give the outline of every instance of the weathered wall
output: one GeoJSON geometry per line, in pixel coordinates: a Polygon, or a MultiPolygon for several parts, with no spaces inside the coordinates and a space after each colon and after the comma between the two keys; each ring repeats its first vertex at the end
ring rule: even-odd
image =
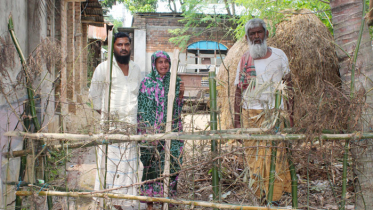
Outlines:
{"type": "MultiPolygon", "coordinates": [[[[10,55],[12,56],[6,55],[7,65],[3,66],[1,79],[0,108],[0,144],[1,152],[10,150],[18,150],[23,148],[22,140],[18,138],[8,138],[4,136],[5,132],[17,129],[23,129],[20,125],[17,126],[18,119],[23,111],[23,107],[22,103],[26,98],[26,92],[22,85],[17,85],[17,76],[21,75],[21,67],[18,56],[15,52],[10,55]],[[14,66],[10,63],[14,62],[14,66]]],[[[28,20],[27,11],[27,0],[11,1],[13,0],[5,0],[0,8],[0,34],[0,38],[5,39],[5,43],[1,43],[0,48],[9,47],[5,45],[13,45],[11,40],[9,38],[8,25],[7,25],[10,13],[12,15],[15,28],[14,29],[21,47],[25,54],[27,55],[29,51],[28,42],[28,29],[27,24],[28,20]]],[[[6,159],[0,155],[1,165],[0,171],[1,175],[0,186],[0,190],[1,194],[0,199],[0,208],[11,207],[13,205],[7,206],[14,201],[15,197],[13,193],[5,194],[12,187],[10,186],[3,185],[3,182],[10,181],[17,181],[19,170],[19,158],[6,159]]],[[[5,56],[3,52],[1,56],[5,56]]]]}

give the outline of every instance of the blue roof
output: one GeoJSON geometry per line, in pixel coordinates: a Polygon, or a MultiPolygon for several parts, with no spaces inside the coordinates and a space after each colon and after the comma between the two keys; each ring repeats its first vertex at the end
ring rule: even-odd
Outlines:
{"type": "Polygon", "coordinates": [[[200,42],[196,42],[189,45],[187,49],[190,50],[223,50],[228,50],[228,48],[222,44],[218,43],[214,41],[198,41],[200,42]]]}

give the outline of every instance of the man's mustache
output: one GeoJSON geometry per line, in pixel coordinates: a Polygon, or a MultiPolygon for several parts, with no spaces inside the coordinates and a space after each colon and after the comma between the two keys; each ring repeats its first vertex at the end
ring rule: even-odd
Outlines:
{"type": "Polygon", "coordinates": [[[255,44],[256,41],[260,41],[261,42],[257,44],[260,44],[264,41],[262,39],[258,38],[259,39],[254,39],[252,42],[252,44],[255,44]]]}
{"type": "Polygon", "coordinates": [[[121,50],[120,53],[127,53],[129,52],[125,50],[121,50]]]}

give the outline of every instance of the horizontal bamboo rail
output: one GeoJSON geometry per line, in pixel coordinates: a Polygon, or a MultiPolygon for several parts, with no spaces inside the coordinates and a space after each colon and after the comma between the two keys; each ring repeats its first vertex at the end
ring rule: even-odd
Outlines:
{"type": "MultiPolygon", "coordinates": [[[[37,133],[31,133],[16,131],[5,132],[4,136],[26,138],[48,141],[65,140],[74,141],[80,143],[72,143],[61,145],[48,145],[48,149],[58,150],[67,148],[71,149],[102,145],[108,143],[116,143],[132,141],[151,141],[163,139],[195,140],[206,140],[229,139],[256,140],[266,141],[295,140],[301,140],[306,138],[306,134],[286,134],[286,133],[274,135],[264,134],[259,134],[261,133],[270,132],[266,129],[254,128],[248,129],[234,129],[218,131],[205,131],[192,134],[190,133],[179,133],[173,132],[164,134],[144,135],[105,134],[85,135],[86,134],[37,133]]],[[[320,136],[316,136],[315,139],[332,140],[359,139],[366,139],[373,138],[373,133],[352,133],[348,134],[321,134],[320,136]]],[[[13,151],[1,153],[3,156],[9,158],[22,156],[33,153],[31,149],[25,150],[13,151]]]]}
{"type": "Polygon", "coordinates": [[[150,202],[157,202],[177,204],[184,205],[196,206],[216,208],[223,209],[232,209],[255,210],[282,210],[286,209],[289,210],[289,208],[281,208],[263,207],[249,206],[245,206],[226,204],[212,203],[201,201],[195,201],[179,200],[164,198],[159,198],[143,196],[126,195],[122,194],[104,193],[95,193],[85,194],[74,192],[69,192],[47,191],[41,191],[37,193],[34,193],[30,191],[16,191],[16,195],[21,196],[29,196],[33,195],[44,196],[49,196],[72,197],[93,197],[108,198],[119,199],[136,200],[150,202]]]}
{"type": "MultiPolygon", "coordinates": [[[[23,182],[3,182],[4,184],[9,185],[13,185],[19,187],[30,187],[35,186],[46,189],[50,189],[62,191],[66,192],[66,187],[64,187],[53,185],[49,185],[36,183],[30,184],[32,183],[25,182],[21,181],[23,182]]],[[[94,192],[91,190],[87,190],[75,189],[69,188],[69,191],[76,192],[94,192]]]]}
{"type": "MultiPolygon", "coordinates": [[[[239,128],[235,129],[231,129],[214,131],[207,131],[195,132],[194,135],[201,135],[222,134],[226,134],[230,133],[237,134],[261,134],[271,132],[271,130],[269,129],[255,128],[247,128],[245,129],[239,128]]],[[[54,150],[67,149],[71,149],[82,148],[101,145],[108,143],[104,141],[85,141],[81,143],[72,143],[60,145],[48,145],[48,149],[54,150]]],[[[7,152],[2,153],[3,156],[7,158],[11,158],[24,156],[32,153],[32,149],[28,149],[24,150],[20,150],[7,152]]],[[[323,133],[331,134],[336,133],[338,133],[338,131],[328,130],[323,130],[323,133]]],[[[283,130],[283,132],[288,133],[294,132],[294,129],[291,129],[287,128],[283,130]]],[[[9,133],[9,135],[13,136],[22,137],[22,135],[21,134],[13,133],[9,133]]],[[[123,140],[111,140],[110,143],[113,143],[124,142],[123,140]]],[[[37,154],[41,149],[35,151],[37,154]]],[[[192,135],[189,133],[183,133],[185,134],[192,135]]],[[[4,134],[7,135],[8,133],[4,134]]]]}
{"type": "MultiPolygon", "coordinates": [[[[233,139],[252,140],[269,141],[292,140],[300,140],[304,139],[308,136],[304,134],[278,134],[274,135],[266,134],[252,134],[248,133],[240,134],[218,133],[193,134],[189,133],[180,133],[174,132],[149,135],[136,135],[114,134],[96,134],[92,135],[80,134],[56,133],[31,133],[16,131],[8,131],[3,136],[14,137],[28,138],[37,140],[52,141],[58,140],[81,141],[88,143],[96,142],[99,143],[113,143],[117,142],[140,141],[151,141],[165,139],[192,140],[210,140],[233,139]]],[[[332,140],[355,139],[369,139],[373,138],[373,133],[352,133],[348,134],[321,134],[320,136],[316,136],[315,139],[332,140]]]]}

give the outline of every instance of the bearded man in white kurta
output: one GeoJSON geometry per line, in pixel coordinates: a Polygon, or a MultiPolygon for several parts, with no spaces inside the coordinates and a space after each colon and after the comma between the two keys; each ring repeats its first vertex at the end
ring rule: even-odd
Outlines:
{"type": "MultiPolygon", "coordinates": [[[[234,108],[235,112],[235,128],[241,128],[266,127],[263,122],[267,121],[267,127],[271,120],[267,119],[264,111],[274,110],[275,106],[275,95],[276,89],[281,89],[282,84],[281,81],[287,79],[290,75],[288,59],[285,53],[280,49],[267,46],[266,40],[269,34],[264,21],[260,19],[250,19],[245,26],[245,37],[249,46],[249,50],[244,53],[237,67],[235,83],[236,87],[234,108]]],[[[263,196],[268,194],[271,155],[271,150],[265,141],[245,141],[243,145],[247,148],[245,151],[247,164],[249,168],[251,186],[253,191],[258,198],[263,198],[263,196]]],[[[276,161],[276,175],[272,201],[279,200],[284,192],[291,192],[290,175],[284,147],[282,143],[278,145],[276,161]]],[[[280,110],[284,108],[282,100],[280,110]]]]}
{"type": "MultiPolygon", "coordinates": [[[[112,69],[112,79],[110,101],[110,110],[111,120],[116,122],[110,124],[110,129],[128,133],[129,134],[135,134],[137,121],[138,92],[140,83],[143,78],[139,66],[130,60],[131,48],[131,40],[127,33],[118,32],[114,38],[114,55],[112,69]]],[[[108,145],[108,152],[104,151],[103,146],[97,147],[97,160],[98,172],[96,176],[95,186],[95,190],[102,190],[104,187],[105,153],[107,157],[106,189],[129,185],[138,182],[138,149],[136,141],[128,143],[118,143],[108,145]]],[[[104,100],[106,75],[108,64],[108,60],[98,65],[95,71],[92,78],[89,96],[92,100],[94,109],[100,113],[104,100]]],[[[117,209],[127,209],[135,207],[136,202],[116,199],[112,199],[111,204],[117,209]]],[[[137,187],[130,187],[112,191],[114,193],[118,193],[132,195],[137,195],[137,187]]]]}

